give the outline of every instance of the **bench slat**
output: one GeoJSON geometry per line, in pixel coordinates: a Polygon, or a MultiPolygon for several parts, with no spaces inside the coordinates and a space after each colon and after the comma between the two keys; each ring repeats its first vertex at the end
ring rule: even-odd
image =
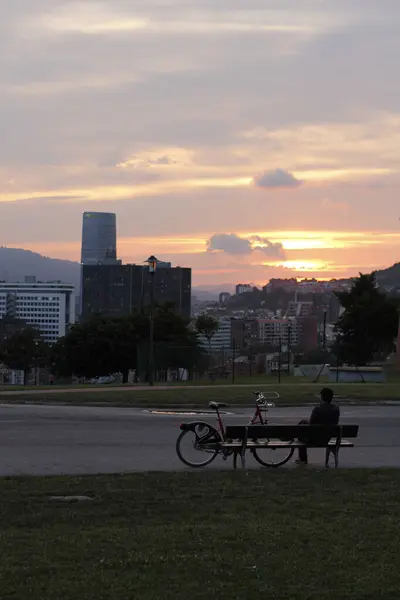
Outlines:
{"type": "Polygon", "coordinates": [[[247,437],[249,441],[253,439],[260,439],[264,438],[280,440],[292,440],[299,437],[311,435],[316,436],[325,436],[335,438],[338,436],[341,428],[342,436],[348,438],[356,438],[358,434],[359,425],[344,425],[327,426],[323,425],[267,425],[239,426],[235,425],[226,427],[226,438],[229,440],[237,439],[241,440],[245,439],[247,429],[247,437]]]}
{"type": "MultiPolygon", "coordinates": [[[[256,442],[249,440],[246,445],[246,448],[250,449],[253,448],[268,448],[272,449],[287,448],[297,448],[301,447],[320,448],[325,448],[327,445],[310,445],[303,442],[296,440],[292,442],[275,441],[265,442],[264,443],[259,440],[255,441],[256,442]]],[[[223,447],[228,448],[242,448],[242,442],[234,442],[226,442],[222,444],[223,447]]],[[[342,440],[340,446],[341,447],[354,447],[354,443],[347,440],[342,440]]],[[[330,440],[328,447],[334,447],[336,443],[336,440],[330,440]]]]}

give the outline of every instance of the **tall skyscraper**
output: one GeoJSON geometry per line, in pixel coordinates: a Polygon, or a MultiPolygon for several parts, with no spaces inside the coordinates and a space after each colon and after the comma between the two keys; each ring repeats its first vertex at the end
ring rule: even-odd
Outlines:
{"type": "Polygon", "coordinates": [[[82,265],[118,264],[117,257],[116,224],[116,215],[113,213],[91,212],[83,212],[82,237],[81,260],[82,265]]]}

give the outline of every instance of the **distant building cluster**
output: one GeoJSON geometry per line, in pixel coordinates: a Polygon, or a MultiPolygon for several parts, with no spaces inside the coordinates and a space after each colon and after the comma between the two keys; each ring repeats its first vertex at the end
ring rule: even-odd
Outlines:
{"type": "Polygon", "coordinates": [[[328,345],[333,342],[335,333],[333,325],[339,316],[341,308],[335,292],[348,290],[351,284],[344,281],[319,281],[315,279],[307,279],[300,281],[292,277],[291,279],[271,279],[262,289],[264,295],[247,296],[247,292],[261,292],[252,285],[241,283],[237,285],[233,296],[228,292],[220,292],[217,303],[210,302],[197,306],[197,314],[204,312],[214,315],[219,320],[220,328],[211,341],[212,352],[229,352],[255,348],[263,347],[271,351],[294,349],[300,352],[309,352],[322,347],[322,341],[328,345]],[[287,299],[279,299],[279,291],[285,292],[287,299]],[[270,295],[271,303],[267,300],[270,295]]]}
{"type": "Polygon", "coordinates": [[[320,281],[316,279],[306,279],[299,281],[295,278],[285,279],[273,278],[263,287],[263,291],[267,293],[275,292],[280,289],[290,293],[304,294],[315,293],[322,293],[340,291],[347,291],[351,285],[347,282],[333,280],[327,281],[320,281]]]}
{"type": "MultiPolygon", "coordinates": [[[[319,321],[314,309],[312,302],[300,302],[292,301],[285,315],[275,314],[271,311],[263,311],[264,314],[255,315],[239,315],[241,311],[237,311],[231,316],[223,316],[218,318],[219,328],[210,341],[211,351],[215,353],[223,351],[228,354],[234,351],[250,350],[257,348],[260,352],[260,347],[264,346],[272,351],[276,351],[296,348],[304,352],[308,352],[317,348],[319,343],[319,321]]],[[[208,347],[208,340],[200,338],[203,347],[208,347]]]]}

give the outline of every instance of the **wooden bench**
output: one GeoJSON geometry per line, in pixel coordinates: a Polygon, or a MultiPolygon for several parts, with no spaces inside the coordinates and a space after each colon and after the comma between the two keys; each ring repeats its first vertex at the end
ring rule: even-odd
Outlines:
{"type": "Polygon", "coordinates": [[[333,454],[336,469],[339,461],[339,450],[343,447],[354,447],[354,443],[344,438],[357,438],[359,425],[337,425],[333,426],[321,425],[259,425],[239,426],[226,426],[225,439],[221,447],[232,450],[235,469],[237,465],[237,458],[240,456],[243,469],[245,465],[245,454],[246,450],[254,451],[258,448],[282,449],[287,447],[291,457],[296,449],[300,447],[317,448],[326,448],[325,461],[325,467],[329,467],[329,456],[333,454]],[[328,443],[313,443],[312,439],[329,439],[328,443]],[[298,441],[300,439],[309,441],[298,441]]]}

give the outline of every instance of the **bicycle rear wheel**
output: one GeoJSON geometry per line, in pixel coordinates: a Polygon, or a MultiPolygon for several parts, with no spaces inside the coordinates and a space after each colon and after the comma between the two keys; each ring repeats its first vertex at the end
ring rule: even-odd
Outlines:
{"type": "Polygon", "coordinates": [[[191,429],[183,431],[179,436],[176,443],[176,451],[179,458],[183,463],[191,467],[196,468],[203,467],[211,463],[216,457],[220,450],[220,444],[222,440],[219,431],[212,426],[200,423],[191,429]]]}
{"type": "Polygon", "coordinates": [[[294,452],[293,448],[267,448],[257,448],[252,451],[254,457],[257,462],[263,466],[270,468],[276,468],[285,464],[290,460],[294,452]]]}

